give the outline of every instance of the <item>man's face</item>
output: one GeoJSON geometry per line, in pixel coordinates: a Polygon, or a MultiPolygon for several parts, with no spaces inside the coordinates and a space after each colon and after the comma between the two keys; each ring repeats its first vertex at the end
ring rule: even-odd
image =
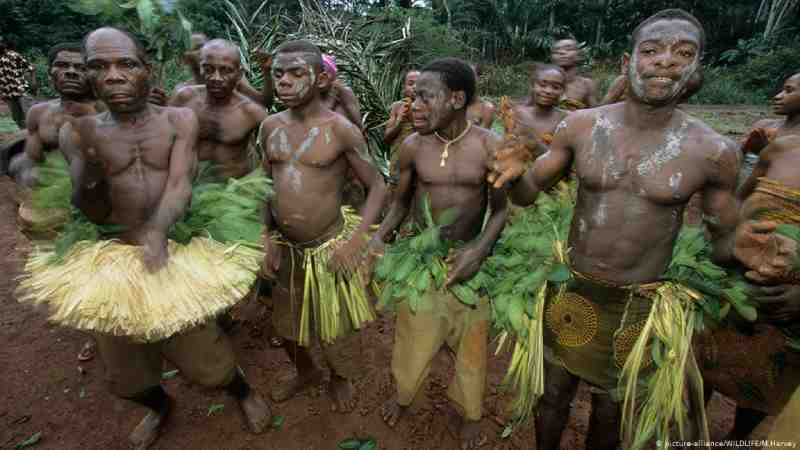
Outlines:
{"type": "Polygon", "coordinates": [[[320,90],[328,87],[328,76],[326,72],[316,68],[312,62],[314,55],[301,52],[292,52],[288,53],[279,53],[275,56],[272,67],[272,76],[277,96],[288,108],[292,108],[304,105],[311,101],[315,96],[319,95],[320,90]]]}
{"type": "Polygon", "coordinates": [[[531,93],[537,105],[544,107],[551,107],[557,105],[564,92],[565,86],[565,77],[560,71],[552,69],[543,69],[538,71],[531,85],[531,93]]]}
{"type": "Polygon", "coordinates": [[[99,99],[105,103],[112,112],[122,113],[139,111],[145,107],[150,89],[150,80],[151,70],[150,66],[144,63],[137,54],[136,46],[127,36],[115,30],[106,29],[91,33],[86,43],[86,60],[89,81],[99,99]]]}
{"type": "Polygon", "coordinates": [[[89,95],[91,89],[87,77],[87,70],[82,55],[78,52],[64,50],[58,53],[50,66],[49,72],[53,86],[61,94],[67,96],[80,97],[89,95]]]}
{"type": "Polygon", "coordinates": [[[551,49],[551,59],[552,63],[561,67],[573,67],[578,64],[580,57],[580,51],[577,42],[571,39],[565,39],[555,42],[551,49]]]}
{"type": "Polygon", "coordinates": [[[700,32],[695,25],[685,20],[663,19],[649,24],[640,31],[634,44],[633,56],[624,56],[624,64],[633,96],[648,104],[660,105],[670,103],[678,98],[699,66],[700,62],[700,32]]]}
{"type": "Polygon", "coordinates": [[[233,93],[242,76],[239,52],[232,48],[213,45],[204,47],[201,51],[200,69],[203,81],[206,86],[209,95],[216,98],[229,98],[233,93]]]}
{"type": "Polygon", "coordinates": [[[199,64],[200,58],[200,51],[205,44],[208,40],[204,34],[195,33],[190,36],[190,49],[184,53],[183,58],[184,63],[196,68],[199,64]]]}
{"type": "Polygon", "coordinates": [[[407,98],[414,98],[415,94],[415,85],[419,76],[419,71],[411,71],[406,74],[403,87],[403,96],[407,98]]]}
{"type": "Polygon", "coordinates": [[[424,72],[419,75],[415,88],[416,95],[412,107],[413,125],[416,131],[423,135],[430,134],[447,127],[452,122],[456,111],[465,107],[465,97],[462,91],[452,92],[445,84],[438,73],[430,72],[424,72]]]}
{"type": "Polygon", "coordinates": [[[782,115],[795,115],[800,114],[800,74],[796,74],[785,81],[782,91],[777,94],[773,100],[773,110],[775,114],[782,115]]]}

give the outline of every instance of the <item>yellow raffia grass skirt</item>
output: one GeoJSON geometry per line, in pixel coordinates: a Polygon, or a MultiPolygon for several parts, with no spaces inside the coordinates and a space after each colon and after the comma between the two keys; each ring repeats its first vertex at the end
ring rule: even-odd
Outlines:
{"type": "Polygon", "coordinates": [[[61,264],[49,262],[54,251],[42,247],[35,249],[28,258],[18,291],[19,301],[49,307],[50,322],[76,329],[120,336],[128,336],[137,341],[148,342],[158,341],[207,321],[234,305],[246,295],[256,278],[263,252],[240,245],[225,245],[207,238],[194,238],[187,246],[170,241],[168,246],[169,256],[167,266],[154,273],[147,272],[142,261],[142,247],[122,244],[114,240],[78,243],[68,253],[61,264]]]}

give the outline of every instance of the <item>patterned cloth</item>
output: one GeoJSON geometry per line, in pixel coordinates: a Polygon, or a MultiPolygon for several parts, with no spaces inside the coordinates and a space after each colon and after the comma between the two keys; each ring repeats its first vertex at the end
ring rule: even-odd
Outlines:
{"type": "Polygon", "coordinates": [[[33,70],[33,66],[20,54],[10,50],[8,50],[0,56],[0,97],[4,100],[21,97],[25,94],[29,87],[28,81],[26,80],[25,75],[33,70]]]}

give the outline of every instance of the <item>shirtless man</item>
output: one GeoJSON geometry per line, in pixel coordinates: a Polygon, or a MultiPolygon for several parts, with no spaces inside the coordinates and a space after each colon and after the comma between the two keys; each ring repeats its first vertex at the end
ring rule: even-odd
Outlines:
{"type": "MultiPolygon", "coordinates": [[[[454,58],[444,58],[431,63],[422,70],[418,79],[412,113],[416,133],[404,140],[399,155],[399,182],[390,210],[372,240],[373,245],[380,245],[404,220],[412,204],[422,205],[428,197],[434,220],[447,211],[455,212],[454,223],[443,230],[444,239],[467,242],[449,257],[448,279],[441,290],[433,289],[427,293],[433,310],[419,310],[412,314],[406,301],[398,305],[392,372],[397,384],[397,395],[385,403],[381,414],[387,424],[393,428],[406,412],[424,381],[432,360],[445,343],[456,353],[456,375],[448,390],[448,396],[460,409],[463,419],[459,438],[463,449],[477,448],[487,441],[480,428],[486,372],[487,344],[490,310],[486,300],[473,307],[465,305],[446,289],[451,285],[468,280],[476,274],[502,231],[508,214],[506,193],[501,189],[492,189],[486,181],[488,164],[501,140],[491,131],[471,124],[466,117],[466,107],[475,95],[475,74],[465,62],[454,58]],[[486,227],[482,227],[487,209],[491,211],[486,227]]],[[[412,220],[425,224],[424,211],[415,207],[412,220]]]]}
{"type": "Polygon", "coordinates": [[[59,144],[58,138],[60,128],[69,118],[96,114],[98,111],[97,104],[86,77],[86,71],[82,56],[80,43],[68,43],[55,46],[50,50],[48,57],[50,78],[53,87],[59,94],[59,98],[34,105],[28,112],[26,121],[28,132],[23,153],[13,156],[10,161],[9,174],[21,185],[31,188],[35,185],[37,178],[36,164],[43,162],[47,153],[58,148],[59,144]]]}
{"type": "MultiPolygon", "coordinates": [[[[261,125],[262,147],[265,151],[264,170],[273,179],[275,195],[267,202],[265,217],[268,234],[265,238],[265,260],[262,268],[264,277],[275,279],[273,321],[275,329],[286,341],[284,349],[298,371],[297,376],[276,385],[272,392],[273,400],[284,401],[321,381],[321,371],[314,362],[308,349],[298,345],[300,317],[304,293],[304,250],[317,247],[333,239],[346,240],[334,252],[327,270],[340,273],[350,271],[358,264],[366,243],[366,232],[377,219],[386,191],[383,179],[368,156],[364,139],[359,129],[343,116],[326,108],[319,93],[331,82],[329,74],[323,70],[322,55],[316,46],[306,41],[290,41],[279,46],[273,57],[272,76],[278,98],[289,109],[268,117],[261,125]],[[358,178],[369,190],[360,225],[349,238],[340,237],[343,224],[342,197],[347,169],[352,169],[358,178]],[[283,246],[275,242],[278,235],[283,246]]],[[[322,345],[324,362],[332,369],[329,390],[335,411],[346,412],[354,408],[355,398],[351,381],[359,372],[356,350],[358,333],[351,333],[328,345],[322,345]]]]}
{"type": "MultiPolygon", "coordinates": [[[[477,125],[487,129],[491,129],[495,117],[496,107],[492,102],[483,99],[479,96],[475,95],[467,107],[467,119],[475,125],[477,125]]],[[[480,74],[478,66],[474,64],[469,65],[474,72],[476,80],[478,79],[480,74]]]]}
{"type": "Polygon", "coordinates": [[[419,70],[409,70],[404,77],[403,90],[403,99],[392,104],[390,111],[390,116],[385,129],[384,136],[384,143],[390,146],[390,176],[393,183],[397,182],[396,164],[400,146],[405,139],[414,132],[413,126],[410,114],[411,105],[415,97],[415,85],[419,75],[419,70]]]}
{"type": "Polygon", "coordinates": [[[359,128],[362,128],[362,114],[358,100],[352,89],[345,85],[341,80],[337,78],[338,70],[333,56],[324,53],[323,58],[323,68],[327,72],[331,79],[331,83],[321,92],[321,97],[325,107],[342,115],[359,128]]]}
{"type": "MultiPolygon", "coordinates": [[[[191,110],[184,108],[158,107],[148,103],[151,72],[143,47],[128,33],[112,28],[102,28],[89,33],[84,40],[84,52],[89,81],[100,100],[107,105],[109,112],[81,118],[61,129],[61,142],[72,149],[71,172],[74,187],[72,201],[92,222],[122,226],[125,230],[118,238],[124,243],[143,246],[143,259],[148,270],[157,271],[168,262],[167,232],[185,210],[191,198],[191,178],[196,162],[195,146],[198,130],[197,119],[191,110]]],[[[203,386],[224,388],[238,400],[251,431],[261,433],[268,424],[270,415],[268,406],[247,383],[236,365],[231,345],[214,321],[165,340],[146,344],[136,343],[123,336],[96,335],[98,346],[106,367],[112,393],[133,401],[151,410],[129,437],[135,449],[146,449],[156,440],[171,408],[171,400],[160,385],[162,354],[177,364],[184,376],[203,386]]]]}
{"type": "MultiPolygon", "coordinates": [[[[793,128],[793,124],[788,123],[788,119],[781,118],[779,119],[760,119],[753,124],[742,145],[742,152],[757,154],[762,150],[774,139],[779,136],[787,134],[786,128],[793,128]]],[[[783,88],[773,99],[773,113],[780,115],[786,115],[783,105],[785,98],[800,90],[800,73],[796,73],[788,78],[784,83],[783,88]]]]}
{"type": "Polygon", "coordinates": [[[578,66],[581,56],[577,41],[571,38],[556,40],[551,49],[551,62],[564,70],[567,76],[565,91],[562,98],[562,105],[569,110],[573,110],[594,107],[597,103],[595,82],[589,78],[578,75],[578,66]]]}
{"type": "Polygon", "coordinates": [[[199,161],[212,161],[218,177],[222,179],[239,178],[249,173],[252,169],[248,152],[248,146],[252,133],[267,116],[266,109],[237,91],[236,87],[242,78],[239,48],[231,42],[219,38],[207,42],[200,50],[200,69],[203,85],[187,86],[179,89],[169,103],[172,106],[183,106],[192,109],[196,114],[200,124],[199,139],[197,147],[199,161]]]}
{"type": "MultiPolygon", "coordinates": [[[[205,83],[201,68],[201,50],[208,41],[207,35],[203,33],[193,33],[191,36],[191,47],[183,56],[183,61],[189,68],[192,74],[192,78],[175,85],[175,93],[188,86],[197,85],[204,85],[205,83]]],[[[267,59],[258,61],[265,79],[263,90],[259,91],[251,85],[245,77],[242,77],[236,85],[236,91],[262,106],[268,108],[272,105],[273,97],[272,84],[268,82],[269,66],[270,61],[267,59]]]]}
{"type": "Polygon", "coordinates": [[[537,147],[533,156],[538,158],[552,141],[554,132],[557,126],[563,119],[567,113],[557,107],[565,88],[566,75],[560,67],[547,64],[538,64],[534,68],[530,78],[530,94],[528,103],[513,106],[515,126],[513,130],[506,130],[506,133],[512,133],[519,136],[529,135],[528,141],[533,140],[543,143],[544,147],[537,147]]]}
{"type": "Polygon", "coordinates": [[[800,382],[800,353],[787,347],[784,333],[795,336],[800,329],[800,287],[794,266],[797,243],[773,232],[778,224],[800,225],[800,180],[796,168],[800,161],[800,76],[794,75],[786,80],[783,89],[774,99],[774,113],[787,116],[777,136],[761,153],[754,170],[742,187],[739,194],[742,201],[741,220],[745,223],[738,228],[735,255],[751,272],[747,274],[756,284],[752,298],[758,305],[758,321],[745,329],[730,327],[720,329],[701,337],[701,366],[706,384],[738,402],[733,429],[726,439],[745,439],[766,416],[778,414],[800,382]],[[774,256],[785,257],[783,265],[777,266],[774,256]]]}
{"type": "Polygon", "coordinates": [[[573,163],[579,180],[577,198],[568,243],[574,277],[569,289],[578,307],[592,308],[601,322],[620,324],[617,330],[593,329],[587,324],[578,331],[588,334],[584,345],[569,346],[559,337],[568,331],[559,322],[570,326],[571,319],[550,300],[545,306],[548,318],[545,329],[545,344],[552,352],[545,365],[545,392],[539,404],[536,422],[537,449],[557,449],[570,411],[570,402],[581,377],[598,388],[592,395],[593,406],[586,448],[613,449],[619,444],[620,406],[608,393],[617,387],[620,367],[614,355],[619,351],[624,361],[629,350],[613,338],[617,331],[637,333],[635,324],[649,315],[650,300],[639,297],[628,286],[657,282],[670,262],[674,244],[682,225],[682,213],[692,194],[702,190],[715,261],[722,264],[732,259],[733,237],[739,213],[734,191],[739,161],[736,146],[703,123],[676,108],[676,104],[693,72],[699,67],[706,37],[700,22],[682,9],[661,11],[642,22],[633,32],[633,55],[625,55],[625,67],[632,93],[625,102],[569,114],[558,127],[550,150],[525,171],[526,152],[515,149],[499,152],[491,179],[498,187],[511,180],[510,196],[515,203],[528,206],[573,163]]]}

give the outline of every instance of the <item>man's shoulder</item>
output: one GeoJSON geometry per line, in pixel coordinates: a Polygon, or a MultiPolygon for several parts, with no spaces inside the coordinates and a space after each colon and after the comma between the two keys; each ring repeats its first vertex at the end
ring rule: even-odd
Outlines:
{"type": "Polygon", "coordinates": [[[268,115],[261,123],[261,128],[266,129],[275,128],[286,125],[288,122],[288,109],[283,111],[268,115]]]}
{"type": "Polygon", "coordinates": [[[237,92],[233,92],[241,109],[245,114],[254,119],[258,118],[260,120],[261,117],[266,117],[267,111],[264,107],[243,94],[237,92]]]}
{"type": "Polygon", "coordinates": [[[48,100],[50,101],[41,102],[37,103],[31,106],[28,112],[29,117],[34,117],[38,118],[45,114],[50,112],[54,112],[60,107],[61,103],[59,99],[48,100]]]}
{"type": "Polygon", "coordinates": [[[149,106],[153,108],[155,113],[164,116],[176,127],[185,127],[197,123],[196,113],[190,107],[172,106],[166,106],[162,107],[154,105],[149,106]]]}
{"type": "Polygon", "coordinates": [[[688,134],[687,139],[692,148],[692,153],[715,161],[733,158],[738,160],[741,153],[736,143],[731,139],[726,137],[719,133],[703,121],[680,110],[676,110],[676,114],[680,114],[683,116],[678,118],[684,126],[688,127],[688,134]]]}
{"type": "Polygon", "coordinates": [[[194,99],[201,98],[207,93],[205,85],[186,85],[176,87],[176,98],[182,102],[188,102],[194,99]]]}

